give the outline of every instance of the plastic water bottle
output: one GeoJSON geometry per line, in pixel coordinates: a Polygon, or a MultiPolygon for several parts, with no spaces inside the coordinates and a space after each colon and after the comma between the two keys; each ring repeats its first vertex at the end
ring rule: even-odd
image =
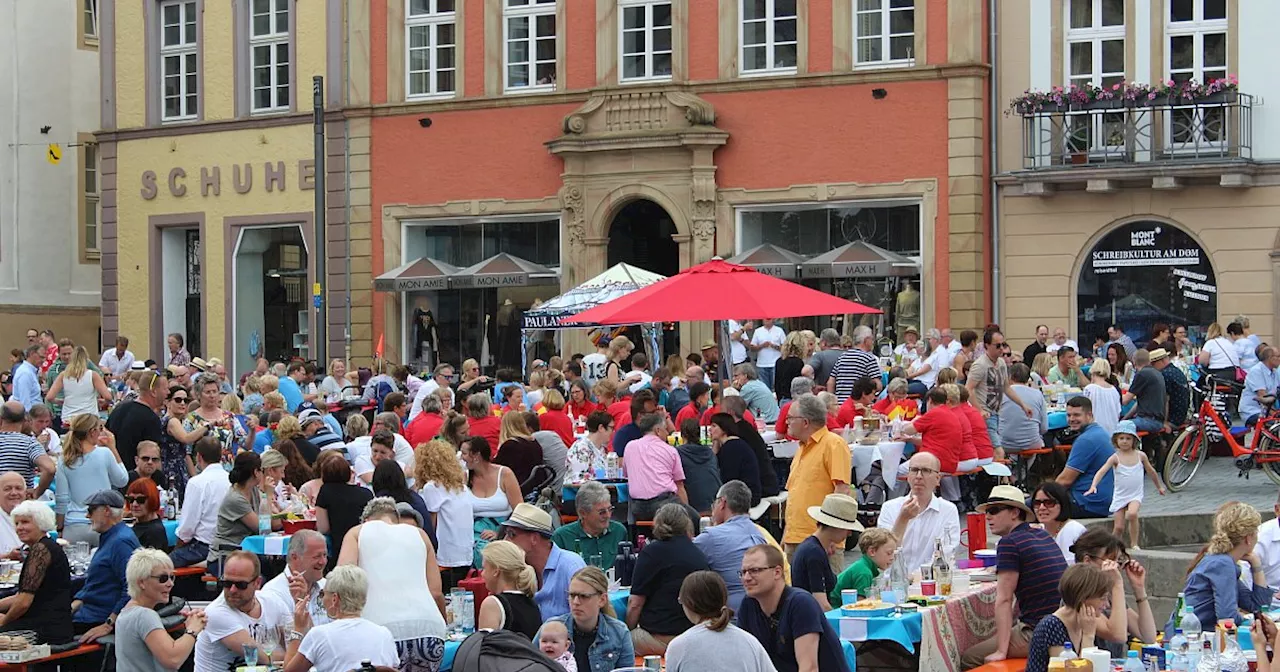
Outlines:
{"type": "Polygon", "coordinates": [[[1180,630],[1186,637],[1189,647],[1194,649],[1199,648],[1199,644],[1202,638],[1202,625],[1190,605],[1186,605],[1182,614],[1180,630]]]}
{"type": "Polygon", "coordinates": [[[262,495],[258,511],[258,525],[259,535],[266,536],[271,533],[271,511],[269,499],[270,494],[262,495]]]}
{"type": "Polygon", "coordinates": [[[470,591],[465,591],[462,595],[461,620],[461,629],[464,634],[472,634],[475,630],[475,615],[474,594],[470,591]]]}
{"type": "Polygon", "coordinates": [[[1188,641],[1181,628],[1177,628],[1174,635],[1167,642],[1168,647],[1167,667],[1172,672],[1187,672],[1188,641]]]}
{"type": "Polygon", "coordinates": [[[1124,672],[1145,672],[1145,667],[1140,659],[1138,651],[1131,650],[1127,652],[1127,656],[1123,668],[1124,672]]]}
{"type": "Polygon", "coordinates": [[[1069,641],[1063,643],[1063,650],[1058,658],[1065,661],[1077,658],[1080,656],[1074,651],[1073,644],[1069,641]]]}

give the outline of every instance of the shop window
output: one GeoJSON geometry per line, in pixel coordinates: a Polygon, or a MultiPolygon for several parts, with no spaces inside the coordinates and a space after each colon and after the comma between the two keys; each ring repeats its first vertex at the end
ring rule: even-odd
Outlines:
{"type": "Polygon", "coordinates": [[[406,91],[409,99],[452,96],[456,90],[456,0],[408,0],[406,24],[406,91]]]}
{"type": "Polygon", "coordinates": [[[621,17],[620,56],[621,60],[620,79],[624,82],[667,80],[671,78],[673,49],[672,42],[672,3],[668,1],[642,0],[620,0],[621,17]]]}
{"type": "Polygon", "coordinates": [[[505,67],[505,90],[527,92],[546,90],[554,90],[556,82],[557,52],[556,0],[505,0],[504,19],[505,67]]]}
{"type": "Polygon", "coordinates": [[[160,40],[161,92],[162,121],[178,121],[195,119],[198,115],[199,83],[197,29],[198,14],[196,0],[163,1],[160,5],[160,40]]]}
{"type": "Polygon", "coordinates": [[[915,0],[855,0],[856,6],[854,22],[856,63],[859,67],[883,65],[911,65],[914,61],[915,37],[915,0]]]}
{"type": "Polygon", "coordinates": [[[741,0],[739,30],[740,58],[740,72],[744,75],[767,74],[789,74],[797,71],[798,30],[797,0],[741,0]]]}
{"type": "Polygon", "coordinates": [[[1164,222],[1138,221],[1117,227],[1099,240],[1086,257],[1077,283],[1078,342],[1092,344],[1095,337],[1104,333],[1110,324],[1117,324],[1136,342],[1145,342],[1151,339],[1150,328],[1156,322],[1187,325],[1189,332],[1197,332],[1215,320],[1217,309],[1216,277],[1208,255],[1190,235],[1177,227],[1164,222]]]}
{"type": "MultiPolygon", "coordinates": [[[[1072,0],[1065,9],[1067,13],[1066,50],[1066,78],[1069,84],[1078,86],[1089,85],[1107,88],[1124,82],[1126,57],[1124,0],[1072,0]]],[[[1125,113],[1101,114],[1084,113],[1067,117],[1067,142],[1070,153],[1092,150],[1103,151],[1108,147],[1122,146],[1125,142],[1125,113]]]]}
{"type": "Polygon", "coordinates": [[[253,0],[250,6],[250,28],[249,32],[251,61],[251,90],[252,108],[254,113],[285,111],[291,108],[291,79],[290,0],[253,0]]]}

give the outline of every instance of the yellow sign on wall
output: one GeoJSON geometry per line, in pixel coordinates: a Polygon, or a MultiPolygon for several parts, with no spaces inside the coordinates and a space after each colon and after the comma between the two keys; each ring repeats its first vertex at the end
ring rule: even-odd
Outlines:
{"type": "Polygon", "coordinates": [[[59,164],[62,158],[63,151],[60,145],[56,143],[52,143],[48,145],[46,156],[47,161],[51,164],[55,166],[59,164]]]}

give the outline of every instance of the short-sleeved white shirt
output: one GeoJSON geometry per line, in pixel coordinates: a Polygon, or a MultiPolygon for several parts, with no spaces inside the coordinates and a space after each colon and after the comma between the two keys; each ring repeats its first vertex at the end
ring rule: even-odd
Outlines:
{"type": "MultiPolygon", "coordinates": [[[[283,603],[274,594],[258,591],[256,598],[261,606],[261,614],[257,620],[229,606],[221,593],[206,609],[207,625],[197,638],[194,665],[195,672],[226,672],[235,660],[242,657],[242,651],[233,652],[220,641],[244,629],[253,637],[261,628],[277,626],[288,629],[292,627],[292,605],[283,603]]],[[[284,642],[280,642],[279,645],[283,651],[284,642]]]]}
{"type": "Polygon", "coordinates": [[[399,667],[399,659],[391,632],[385,627],[361,618],[344,618],[327,624],[313,627],[303,639],[297,650],[311,662],[315,672],[345,672],[362,668],[362,661],[368,661],[376,666],[399,667]]]}

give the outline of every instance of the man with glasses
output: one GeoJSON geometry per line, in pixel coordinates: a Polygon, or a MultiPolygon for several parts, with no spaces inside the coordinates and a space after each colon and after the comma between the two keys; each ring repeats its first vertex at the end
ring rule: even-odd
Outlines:
{"type": "Polygon", "coordinates": [[[219,507],[230,486],[228,474],[221,465],[221,443],[214,437],[205,437],[197,441],[193,449],[198,473],[187,482],[177,533],[178,545],[170,554],[175,567],[185,567],[205,562],[217,528],[219,507]]]}
{"type": "MultiPolygon", "coordinates": [[[[843,438],[826,429],[827,411],[826,404],[811,394],[801,396],[792,402],[787,415],[787,433],[800,443],[793,459],[787,484],[788,496],[784,533],[782,541],[789,557],[794,554],[795,548],[816,530],[816,522],[808,514],[808,507],[821,505],[826,496],[833,493],[850,494],[849,484],[852,473],[851,451],[843,438]]],[[[837,573],[843,569],[843,557],[832,556],[833,571],[837,573]]]]}
{"type": "MultiPolygon", "coordinates": [[[[205,610],[207,625],[196,640],[194,666],[195,672],[223,672],[236,666],[243,655],[244,646],[257,646],[256,637],[272,628],[292,639],[295,635],[289,631],[292,620],[292,606],[265,592],[259,595],[261,577],[259,560],[256,555],[245,551],[234,551],[226,557],[221,578],[218,583],[221,593],[205,610]]],[[[277,638],[277,646],[270,659],[282,662],[286,643],[277,638]]],[[[260,658],[259,664],[268,662],[260,658]]]]}
{"type": "Polygon", "coordinates": [[[995,611],[995,637],[977,644],[965,651],[962,657],[962,667],[966,670],[1010,658],[1025,658],[1028,654],[1028,645],[1037,624],[1061,605],[1059,582],[1067,566],[1061,550],[1049,532],[1029,525],[1034,513],[1027,507],[1025,493],[1013,486],[1003,485],[994,487],[990,496],[978,509],[985,515],[990,531],[1000,538],[997,548],[997,585],[995,611]],[[1018,617],[1015,622],[1015,598],[1018,617]]]}
{"type": "Polygon", "coordinates": [[[419,386],[414,394],[412,402],[409,409],[408,422],[412,422],[422,411],[422,403],[425,398],[441,388],[450,389],[455,381],[455,369],[451,364],[441,363],[434,368],[431,379],[419,386]]]}
{"type": "Polygon", "coordinates": [[[126,591],[126,570],[129,558],[140,545],[137,537],[129,526],[123,523],[124,497],[116,490],[103,490],[89,496],[84,502],[93,531],[99,534],[99,543],[87,570],[83,588],[76,594],[72,606],[74,630],[82,643],[90,643],[113,632],[116,618],[130,598],[126,591]]]}
{"type": "Polygon", "coordinates": [[[128,471],[128,481],[121,492],[127,492],[128,486],[140,478],[149,478],[155,484],[159,491],[163,494],[168,487],[161,466],[160,448],[156,443],[149,441],[143,441],[138,444],[137,451],[137,468],[128,471]]]}
{"type": "Polygon", "coordinates": [[[781,672],[799,671],[814,672],[851,672],[837,633],[811,594],[787,585],[783,576],[783,554],[771,546],[755,545],[744,554],[739,574],[747,594],[737,618],[737,625],[755,637],[765,649],[775,667],[781,672]]]}
{"type": "Polygon", "coordinates": [[[331,621],[322,604],[321,595],[325,586],[324,574],[328,559],[326,539],[318,531],[303,529],[291,535],[285,570],[262,586],[262,593],[272,595],[286,604],[292,605],[304,599],[313,625],[322,625],[331,621]]]}
{"type": "Polygon", "coordinates": [[[552,536],[552,542],[560,548],[577,553],[589,564],[607,570],[613,566],[619,543],[628,538],[626,527],[618,521],[612,520],[613,507],[608,489],[596,481],[586,481],[576,493],[575,504],[578,520],[558,528],[552,536]]]}
{"type": "Polygon", "coordinates": [[[702,551],[712,570],[720,574],[728,589],[728,606],[737,613],[746,592],[739,576],[743,558],[748,548],[768,543],[749,515],[751,493],[749,487],[740,480],[731,480],[721,486],[714,499],[711,510],[713,526],[705,528],[694,540],[694,544],[702,551]]]}
{"type": "Polygon", "coordinates": [[[936,540],[943,540],[943,551],[952,557],[960,541],[960,527],[957,507],[952,503],[935,495],[941,480],[940,462],[934,454],[919,451],[907,462],[907,480],[910,490],[906,496],[886,501],[882,507],[876,526],[891,531],[900,543],[900,553],[907,567],[919,567],[932,561],[936,540]]]}

